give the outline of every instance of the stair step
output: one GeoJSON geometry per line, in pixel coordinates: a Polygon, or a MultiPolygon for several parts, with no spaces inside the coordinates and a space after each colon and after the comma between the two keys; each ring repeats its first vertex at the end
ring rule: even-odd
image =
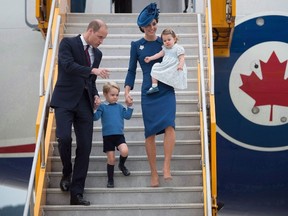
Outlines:
{"type": "MultiPolygon", "coordinates": [[[[130,47],[131,41],[139,40],[144,35],[139,32],[139,34],[132,34],[134,33],[128,34],[121,34],[117,33],[113,34],[108,34],[104,42],[100,47],[101,49],[107,45],[118,45],[120,44],[125,45],[129,45],[130,47]]],[[[181,32],[176,35],[179,37],[179,43],[184,44],[189,44],[193,46],[195,46],[198,42],[198,34],[192,33],[183,33],[181,32]]],[[[79,34],[79,32],[74,32],[76,33],[66,33],[62,36],[67,37],[71,37],[75,36],[79,34]]],[[[198,51],[198,44],[195,49],[194,51],[198,51]]],[[[205,54],[206,53],[205,49],[203,54],[205,54]]]]}
{"type": "MultiPolygon", "coordinates": [[[[172,22],[174,23],[162,23],[158,24],[158,32],[162,32],[165,28],[172,28],[176,33],[179,32],[183,33],[190,34],[194,33],[198,31],[198,28],[197,23],[178,23],[172,22]]],[[[135,30],[139,30],[139,32],[140,32],[139,28],[136,23],[107,23],[109,30],[109,34],[118,34],[120,33],[131,34],[135,33],[135,30]]],[[[65,26],[65,33],[72,34],[80,33],[85,31],[87,27],[87,23],[67,23],[65,26]]]]}
{"type": "MultiPolygon", "coordinates": [[[[129,13],[123,14],[119,13],[111,15],[110,13],[106,14],[97,14],[97,18],[100,19],[104,20],[107,24],[112,23],[121,23],[119,24],[128,23],[136,23],[137,18],[139,14],[135,13],[129,13]]],[[[179,23],[197,23],[197,14],[195,13],[186,14],[180,13],[161,13],[161,23],[166,22],[170,22],[168,21],[179,23]]],[[[67,23],[82,23],[86,24],[90,22],[91,20],[95,19],[95,14],[89,13],[85,13],[81,14],[77,13],[68,13],[67,16],[67,23]]]]}
{"type": "MultiPolygon", "coordinates": [[[[198,96],[199,98],[198,91],[187,91],[183,90],[179,91],[180,90],[175,90],[176,102],[177,104],[179,99],[181,101],[184,101],[182,100],[188,101],[192,100],[193,101],[198,101],[198,96]]],[[[133,98],[133,100],[140,101],[141,95],[139,91],[131,91],[130,93],[133,98]]],[[[124,93],[122,89],[119,94],[119,98],[124,98],[124,93]]],[[[99,88],[99,94],[102,95],[104,94],[102,92],[99,88]]],[[[105,80],[103,81],[107,81],[109,80],[105,80]]]]}
{"type": "MultiPolygon", "coordinates": [[[[180,171],[189,170],[201,170],[201,165],[200,163],[201,155],[173,155],[171,161],[171,171],[176,170],[180,171]]],[[[129,167],[129,170],[132,172],[140,170],[143,171],[147,171],[149,170],[149,166],[146,154],[142,156],[129,156],[126,162],[127,167],[129,167]]],[[[106,156],[90,156],[90,160],[89,171],[106,171],[106,167],[105,165],[107,160],[106,156]]],[[[61,157],[52,156],[54,157],[50,157],[52,163],[51,166],[51,170],[54,172],[61,172],[62,170],[62,164],[60,158],[61,157]]],[[[162,155],[158,155],[157,158],[158,168],[163,167],[164,156],[162,155]]],[[[72,157],[72,164],[74,161],[74,157],[72,157]]]]}
{"type": "Polygon", "coordinates": [[[128,216],[172,216],[179,215],[179,212],[181,212],[181,216],[204,216],[203,209],[203,203],[184,203],[182,204],[124,204],[100,205],[80,206],[58,205],[42,206],[45,212],[45,216],[68,216],[66,215],[72,216],[81,215],[85,214],[85,216],[119,216],[123,215],[128,216]]]}
{"type": "MultiPolygon", "coordinates": [[[[124,56],[129,56],[130,52],[130,43],[128,43],[124,45],[117,45],[113,44],[105,45],[106,44],[101,45],[101,51],[102,51],[104,56],[110,56],[115,55],[115,51],[117,48],[117,55],[124,56]]],[[[191,44],[193,45],[187,44],[183,44],[185,43],[181,42],[181,46],[184,48],[186,53],[189,53],[193,55],[197,55],[198,53],[198,48],[197,44],[191,44]]],[[[109,44],[106,42],[106,38],[105,41],[105,43],[109,44]]]]}
{"type": "MultiPolygon", "coordinates": [[[[199,114],[199,112],[184,112],[180,113],[177,113],[175,121],[176,125],[180,125],[178,126],[190,124],[196,125],[200,125],[199,114]]],[[[125,126],[127,127],[144,126],[142,113],[137,113],[133,112],[132,118],[129,120],[125,120],[125,126]]],[[[94,122],[94,126],[97,127],[102,127],[101,124],[101,120],[99,120],[94,122]]]]}
{"type": "MultiPolygon", "coordinates": [[[[198,81],[195,79],[188,79],[187,82],[187,88],[184,90],[178,90],[177,88],[177,91],[197,91],[198,89],[198,81]]],[[[134,86],[133,91],[141,91],[141,88],[143,80],[141,79],[136,79],[135,82],[134,86]]],[[[125,80],[123,79],[113,79],[113,74],[110,73],[109,79],[114,81],[118,83],[118,84],[123,90],[124,83],[125,85],[125,80]]],[[[107,82],[109,80],[102,79],[101,80],[97,80],[97,81],[96,85],[98,90],[102,90],[103,88],[103,84],[107,82]]]]}
{"type": "MultiPolygon", "coordinates": [[[[175,129],[176,133],[176,140],[191,140],[196,139],[200,140],[200,127],[199,125],[193,126],[177,126],[177,124],[175,129]]],[[[126,140],[144,140],[144,126],[125,126],[124,131],[126,140]]],[[[101,126],[95,126],[93,130],[93,139],[98,140],[102,140],[102,133],[101,126]]],[[[156,136],[156,140],[163,140],[163,134],[156,136]]],[[[73,130],[72,136],[72,140],[76,140],[76,138],[73,130]]],[[[55,133],[56,128],[54,126],[53,130],[55,133]]],[[[142,124],[141,120],[139,120],[139,124],[142,124]]],[[[95,121],[95,125],[97,124],[95,121]]]]}
{"type": "MultiPolygon", "coordinates": [[[[85,194],[84,198],[90,201],[92,205],[106,204],[153,204],[157,203],[166,204],[176,204],[174,203],[183,204],[188,202],[191,203],[199,203],[203,202],[202,196],[203,192],[203,188],[201,186],[195,187],[166,187],[161,187],[154,188],[148,187],[139,187],[117,188],[85,188],[85,194]],[[133,199],[130,198],[133,197],[133,199]]],[[[59,189],[48,188],[46,191],[47,195],[47,205],[69,205],[70,197],[70,193],[63,192],[59,189]]]]}
{"type": "MultiPolygon", "coordinates": [[[[100,67],[104,68],[109,67],[124,67],[128,68],[129,64],[129,61],[130,57],[128,56],[122,56],[118,55],[112,56],[107,56],[103,55],[100,67]]],[[[198,60],[198,56],[196,55],[186,55],[185,58],[185,62],[188,68],[189,67],[195,67],[198,65],[197,58],[198,60]]]]}
{"type": "MultiPolygon", "coordinates": [[[[121,80],[122,82],[125,80],[127,73],[127,66],[122,68],[104,67],[110,72],[110,76],[109,78],[114,80],[121,80]]],[[[197,79],[198,74],[197,73],[197,68],[195,65],[194,67],[190,66],[192,67],[187,67],[188,72],[187,74],[187,78],[190,79],[197,79]]],[[[136,77],[138,80],[142,80],[143,78],[142,72],[140,68],[137,68],[136,73],[136,77]]],[[[103,82],[108,80],[102,79],[99,77],[98,77],[96,82],[98,83],[100,80],[100,82],[102,81],[103,82]]],[[[121,86],[122,89],[125,86],[121,86]]]]}
{"type": "MultiPolygon", "coordinates": [[[[198,100],[192,100],[178,99],[177,95],[176,97],[176,102],[177,100],[176,109],[176,117],[178,113],[179,113],[194,112],[192,113],[198,112],[199,114],[199,105],[198,100]],[[179,112],[178,111],[179,109],[179,112]]],[[[133,113],[141,113],[142,111],[141,106],[141,102],[138,98],[138,96],[134,97],[134,95],[132,94],[134,98],[133,101],[133,106],[134,110],[133,113]]],[[[125,103],[123,94],[120,92],[121,95],[119,97],[118,103],[120,103],[124,105],[125,107],[125,103]]],[[[104,98],[101,90],[99,93],[102,101],[104,98]]],[[[98,86],[98,90],[100,90],[99,88],[98,86]]]]}
{"type": "MultiPolygon", "coordinates": [[[[200,155],[201,151],[200,140],[176,140],[174,151],[173,150],[174,155],[191,155],[193,154],[200,155]]],[[[144,155],[146,154],[145,145],[144,141],[138,141],[126,140],[127,144],[129,148],[129,155],[132,156],[140,155],[144,155]]],[[[92,144],[92,148],[91,155],[98,156],[103,156],[104,154],[102,150],[103,148],[103,144],[102,139],[101,137],[98,141],[94,140],[92,144]]],[[[157,153],[161,155],[163,155],[163,142],[161,141],[157,141],[159,142],[156,142],[157,153]]],[[[55,156],[59,156],[58,145],[56,141],[52,142],[54,150],[53,155],[55,156]]],[[[76,148],[76,144],[75,140],[72,144],[72,153],[74,154],[76,148]]],[[[120,155],[119,154],[116,150],[116,155],[120,155]]]]}
{"type": "MultiPolygon", "coordinates": [[[[175,130],[176,132],[176,140],[188,140],[199,139],[200,141],[200,127],[199,125],[197,126],[176,126],[175,130]]],[[[143,140],[144,138],[144,126],[134,126],[128,127],[128,126],[124,128],[125,138],[128,140],[143,140]]],[[[96,139],[102,139],[102,128],[103,127],[99,126],[93,128],[93,137],[96,139]]],[[[161,135],[156,136],[156,140],[163,140],[163,134],[159,134],[161,135]]],[[[72,140],[76,140],[74,130],[71,131],[73,131],[72,136],[72,140]]],[[[53,130],[55,133],[56,128],[54,126],[53,130]]]]}
{"type": "MultiPolygon", "coordinates": [[[[202,186],[202,170],[183,171],[173,170],[172,169],[171,174],[173,177],[173,181],[165,182],[163,178],[163,173],[159,172],[160,185],[166,185],[170,187],[181,187],[198,186],[202,186]]],[[[115,166],[114,179],[115,187],[119,188],[126,187],[150,187],[150,171],[132,171],[130,176],[124,176],[121,171],[118,170],[117,163],[115,166]]],[[[85,185],[88,188],[95,188],[99,187],[106,188],[107,180],[107,171],[89,171],[87,177],[85,185]]],[[[59,184],[62,176],[62,172],[53,172],[48,174],[49,176],[49,188],[59,188],[59,184]]],[[[103,167],[106,168],[106,164],[103,163],[103,167]]]]}

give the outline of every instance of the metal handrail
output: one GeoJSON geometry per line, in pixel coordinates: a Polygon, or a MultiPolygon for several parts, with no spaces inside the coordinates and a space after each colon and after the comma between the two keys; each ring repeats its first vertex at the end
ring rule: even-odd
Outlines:
{"type": "MultiPolygon", "coordinates": [[[[47,88],[47,93],[45,96],[44,104],[43,106],[41,118],[39,131],[36,144],[33,161],[31,170],[27,195],[25,206],[23,216],[27,216],[28,215],[29,205],[33,204],[32,200],[31,202],[31,198],[33,191],[33,187],[35,178],[36,168],[40,148],[45,149],[44,143],[43,141],[44,131],[46,112],[46,108],[47,106],[50,102],[50,89],[54,86],[52,86],[54,70],[55,61],[56,57],[59,38],[59,32],[61,20],[61,16],[59,15],[58,14],[57,20],[55,36],[55,39],[53,45],[52,59],[51,59],[47,88]]],[[[42,168],[46,166],[45,161],[46,161],[45,154],[42,153],[42,159],[41,163],[42,165],[41,169],[42,168]]],[[[30,215],[33,215],[33,208],[30,208],[30,215]]]]}
{"type": "Polygon", "coordinates": [[[208,28],[206,29],[209,29],[208,36],[208,44],[210,52],[210,60],[209,58],[210,64],[210,94],[213,95],[214,95],[214,61],[213,55],[214,57],[213,42],[212,27],[212,22],[211,5],[211,0],[206,0],[207,4],[208,14],[207,13],[208,19],[208,28]]]}
{"type": "Polygon", "coordinates": [[[205,181],[206,179],[206,206],[207,216],[212,216],[212,211],[211,192],[211,183],[210,170],[209,153],[208,130],[207,121],[208,123],[207,116],[206,106],[207,107],[206,97],[205,80],[204,67],[203,58],[204,60],[203,50],[202,33],[202,29],[201,14],[197,14],[198,32],[199,53],[200,75],[200,95],[201,101],[200,105],[203,115],[202,121],[203,129],[203,138],[204,154],[204,158],[203,165],[205,169],[206,176],[205,181]]]}
{"type": "Polygon", "coordinates": [[[51,44],[52,32],[52,26],[54,14],[55,9],[56,5],[56,0],[53,0],[51,6],[49,20],[48,26],[46,39],[45,42],[44,50],[43,54],[42,63],[40,71],[40,75],[39,92],[39,96],[43,96],[45,94],[44,89],[45,82],[44,81],[44,75],[47,58],[48,53],[48,49],[51,44]]]}
{"type": "Polygon", "coordinates": [[[27,0],[25,0],[25,4],[24,2],[25,8],[25,16],[24,14],[25,18],[25,24],[30,28],[34,30],[39,30],[37,24],[32,24],[28,21],[27,14],[27,3],[28,5],[27,0]]]}
{"type": "Polygon", "coordinates": [[[208,59],[210,84],[209,87],[210,87],[209,91],[210,95],[210,102],[209,106],[210,110],[210,147],[211,179],[211,191],[213,210],[213,215],[217,215],[217,206],[218,208],[217,199],[217,153],[216,148],[217,150],[216,133],[216,119],[215,110],[214,83],[215,72],[214,71],[214,53],[212,29],[213,29],[212,22],[212,15],[211,0],[206,0],[206,26],[207,24],[206,30],[206,34],[208,34],[208,37],[206,41],[209,52],[208,59]]]}

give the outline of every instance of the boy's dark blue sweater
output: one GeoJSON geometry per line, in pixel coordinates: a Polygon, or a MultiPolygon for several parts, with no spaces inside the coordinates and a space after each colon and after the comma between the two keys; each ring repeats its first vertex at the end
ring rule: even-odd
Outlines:
{"type": "Polygon", "coordinates": [[[101,103],[97,110],[94,114],[94,116],[93,120],[96,121],[100,119],[101,117],[102,129],[102,134],[103,136],[114,135],[119,135],[124,134],[124,119],[129,119],[132,117],[133,109],[134,108],[128,107],[127,106],[127,110],[123,105],[117,103],[111,104],[105,101],[104,103],[101,103]]]}

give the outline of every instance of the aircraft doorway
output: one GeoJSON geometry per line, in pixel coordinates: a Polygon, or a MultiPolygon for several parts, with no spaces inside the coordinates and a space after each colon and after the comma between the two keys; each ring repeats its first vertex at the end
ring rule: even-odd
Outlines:
{"type": "Polygon", "coordinates": [[[115,13],[132,13],[132,0],[113,0],[115,11],[115,13]]]}

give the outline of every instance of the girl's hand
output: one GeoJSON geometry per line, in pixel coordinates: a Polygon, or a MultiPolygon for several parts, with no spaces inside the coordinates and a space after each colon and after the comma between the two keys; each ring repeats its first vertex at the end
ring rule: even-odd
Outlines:
{"type": "Polygon", "coordinates": [[[151,61],[151,58],[149,57],[145,57],[144,60],[147,64],[148,63],[151,61]]]}
{"type": "Polygon", "coordinates": [[[177,70],[179,71],[183,71],[183,66],[182,65],[178,65],[177,70]]]}

